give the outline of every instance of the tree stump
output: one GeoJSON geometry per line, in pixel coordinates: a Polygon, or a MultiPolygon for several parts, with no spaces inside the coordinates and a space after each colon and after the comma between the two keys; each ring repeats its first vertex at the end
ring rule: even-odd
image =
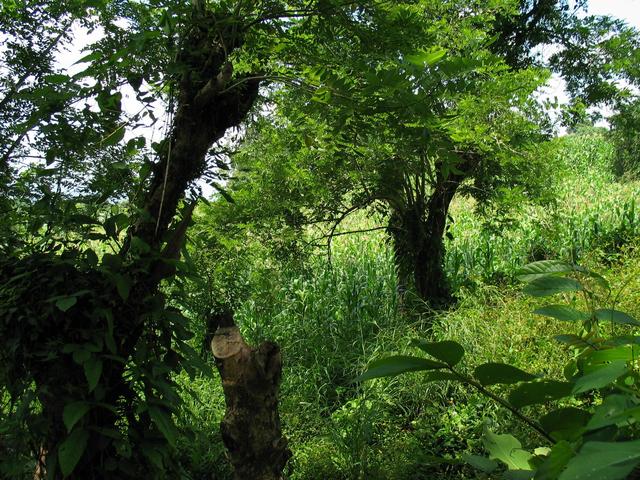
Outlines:
{"type": "Polygon", "coordinates": [[[226,412],[221,424],[222,437],[235,472],[235,480],[279,480],[283,478],[283,470],[291,454],[286,441],[282,434],[278,410],[278,391],[281,378],[282,364],[279,347],[274,342],[265,342],[256,348],[252,348],[244,341],[238,327],[232,324],[218,327],[211,342],[211,346],[222,381],[226,405],[226,412]]]}

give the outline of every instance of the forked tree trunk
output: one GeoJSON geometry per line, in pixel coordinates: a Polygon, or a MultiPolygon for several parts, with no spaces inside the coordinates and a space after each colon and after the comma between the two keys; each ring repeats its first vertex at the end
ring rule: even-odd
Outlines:
{"type": "Polygon", "coordinates": [[[445,271],[445,249],[444,238],[448,213],[451,202],[459,186],[461,179],[456,175],[451,175],[445,180],[441,180],[436,186],[428,202],[427,207],[425,223],[423,230],[425,234],[417,249],[416,254],[414,272],[414,279],[417,292],[422,299],[431,301],[435,306],[444,306],[449,304],[454,300],[445,271]]]}
{"type": "Polygon", "coordinates": [[[221,424],[222,437],[235,472],[235,480],[279,480],[283,478],[283,470],[291,454],[286,439],[282,434],[278,410],[278,391],[281,377],[282,365],[279,347],[275,343],[265,342],[256,348],[250,347],[245,341],[230,315],[225,315],[221,320],[211,342],[211,346],[222,381],[227,411],[221,424]]]}
{"type": "Polygon", "coordinates": [[[398,273],[399,291],[404,292],[411,285],[419,298],[436,308],[447,306],[454,300],[444,268],[445,252],[444,238],[449,207],[463,177],[451,174],[445,179],[439,178],[428,199],[420,198],[412,199],[402,210],[396,209],[390,218],[389,229],[393,239],[396,266],[398,273]]]}

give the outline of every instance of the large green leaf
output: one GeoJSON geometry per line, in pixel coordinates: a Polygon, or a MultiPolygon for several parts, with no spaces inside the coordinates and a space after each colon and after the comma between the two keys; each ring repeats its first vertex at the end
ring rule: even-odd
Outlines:
{"type": "Polygon", "coordinates": [[[465,352],[462,346],[456,342],[452,341],[428,342],[421,339],[412,340],[411,345],[416,346],[428,354],[450,366],[456,365],[463,357],[465,352]]]}
{"type": "Polygon", "coordinates": [[[508,470],[502,474],[505,480],[533,480],[534,478],[535,472],[531,470],[508,470]]]}
{"type": "Polygon", "coordinates": [[[566,470],[560,475],[559,480],[622,480],[626,478],[636,465],[640,464],[640,440],[624,442],[588,442],[584,444],[576,456],[569,461],[566,470]]]}
{"type": "Polygon", "coordinates": [[[85,429],[76,429],[63,441],[58,450],[58,457],[60,466],[63,476],[68,476],[72,473],[83,454],[86,448],[89,434],[85,429]]]}
{"type": "Polygon", "coordinates": [[[399,355],[385,358],[372,362],[364,373],[357,378],[357,381],[362,381],[370,379],[391,376],[395,376],[403,373],[410,372],[447,368],[446,364],[423,358],[411,356],[399,355]]]}
{"type": "Polygon", "coordinates": [[[631,316],[623,312],[617,310],[611,309],[599,309],[595,311],[595,315],[598,320],[605,322],[610,322],[620,324],[625,324],[637,326],[640,326],[640,322],[631,316]]]}
{"type": "Polygon", "coordinates": [[[435,47],[426,51],[422,51],[412,54],[406,56],[407,61],[415,65],[420,66],[430,66],[435,64],[445,56],[448,50],[445,48],[439,47],[435,47]]]}
{"type": "Polygon", "coordinates": [[[86,402],[79,401],[77,402],[73,402],[65,405],[63,412],[63,421],[68,432],[72,430],[75,424],[90,410],[91,406],[86,402]]]}
{"type": "Polygon", "coordinates": [[[538,466],[535,477],[536,480],[557,480],[559,476],[575,453],[574,452],[570,443],[563,440],[554,445],[551,449],[551,451],[542,464],[538,466]]]}
{"type": "Polygon", "coordinates": [[[88,360],[83,363],[83,369],[89,385],[89,391],[93,391],[97,385],[99,381],[100,377],[102,373],[103,365],[102,360],[92,355],[88,360]]]}
{"type": "Polygon", "coordinates": [[[132,286],[132,280],[128,275],[124,275],[117,273],[113,275],[116,284],[116,288],[120,297],[125,301],[128,299],[130,290],[132,286]]]}
{"type": "Polygon", "coordinates": [[[489,453],[489,457],[500,461],[507,465],[510,470],[530,470],[529,460],[532,458],[532,454],[522,449],[521,443],[514,437],[508,434],[494,434],[485,424],[482,441],[485,448],[489,453]]]}
{"type": "Polygon", "coordinates": [[[640,347],[636,345],[624,345],[614,348],[601,348],[600,350],[592,351],[584,360],[583,364],[584,368],[587,373],[603,364],[621,360],[630,361],[640,357],[640,347]]]}
{"type": "Polygon", "coordinates": [[[617,395],[609,395],[596,409],[593,416],[586,426],[586,430],[595,430],[612,425],[627,425],[636,422],[640,419],[640,405],[637,404],[630,395],[617,395]]]}
{"type": "Polygon", "coordinates": [[[545,276],[533,280],[524,287],[523,292],[534,297],[543,297],[565,292],[578,291],[583,289],[582,285],[576,280],[570,278],[551,276],[545,276]]]}
{"type": "Polygon", "coordinates": [[[55,304],[58,309],[64,312],[68,310],[77,303],[77,297],[75,296],[68,296],[61,298],[56,301],[55,304]]]}
{"type": "Polygon", "coordinates": [[[164,410],[156,406],[149,406],[148,410],[151,418],[159,430],[171,445],[175,445],[178,434],[177,430],[170,415],[164,410]]]}
{"type": "Polygon", "coordinates": [[[516,367],[507,364],[490,362],[475,367],[474,376],[483,385],[506,384],[512,384],[524,381],[529,381],[535,379],[535,375],[530,374],[516,367]]]}
{"type": "Polygon", "coordinates": [[[540,418],[539,422],[543,429],[552,435],[555,439],[573,440],[580,435],[591,416],[589,412],[573,407],[564,407],[552,411],[540,418]]]}
{"type": "Polygon", "coordinates": [[[490,473],[494,471],[498,466],[497,462],[493,460],[486,457],[475,455],[464,453],[466,454],[462,454],[461,458],[464,462],[468,463],[475,468],[481,471],[486,473],[490,473]]]}
{"type": "Polygon", "coordinates": [[[121,141],[124,137],[126,132],[125,126],[123,125],[117,127],[112,131],[107,134],[103,139],[102,144],[104,146],[110,146],[115,145],[121,141]]]}
{"type": "Polygon", "coordinates": [[[577,267],[574,265],[558,260],[542,260],[525,265],[516,273],[518,280],[525,282],[530,282],[539,278],[540,278],[555,274],[562,274],[576,271],[577,267]]]}
{"type": "Polygon", "coordinates": [[[601,388],[606,386],[612,383],[621,376],[628,372],[626,361],[618,360],[596,370],[578,379],[575,383],[572,393],[577,394],[585,392],[589,390],[601,388]]]}
{"type": "Polygon", "coordinates": [[[539,381],[524,383],[520,385],[509,394],[509,402],[517,408],[519,408],[530,405],[546,403],[550,401],[566,397],[571,395],[573,384],[568,382],[563,382],[552,380],[543,380],[539,381]]]}
{"type": "Polygon", "coordinates": [[[590,316],[586,313],[565,305],[550,305],[536,309],[533,313],[536,314],[551,317],[562,321],[581,322],[588,320],[590,316]]]}

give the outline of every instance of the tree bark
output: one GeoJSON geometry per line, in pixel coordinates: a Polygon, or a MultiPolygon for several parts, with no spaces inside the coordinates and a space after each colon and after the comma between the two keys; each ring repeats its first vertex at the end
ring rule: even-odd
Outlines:
{"type": "Polygon", "coordinates": [[[454,300],[444,268],[445,252],[444,238],[449,207],[464,175],[451,174],[447,177],[439,176],[426,202],[424,198],[415,198],[393,211],[389,224],[389,230],[393,239],[395,260],[398,273],[399,291],[404,292],[411,285],[420,299],[437,308],[445,307],[454,300]]]}
{"type": "Polygon", "coordinates": [[[252,348],[244,341],[238,328],[229,314],[222,318],[211,342],[211,346],[222,380],[226,405],[226,412],[221,425],[222,438],[228,450],[230,460],[234,468],[236,480],[279,480],[283,478],[283,470],[291,455],[286,439],[282,434],[278,410],[278,391],[281,377],[282,365],[279,347],[274,342],[265,342],[256,348],[252,348]]]}

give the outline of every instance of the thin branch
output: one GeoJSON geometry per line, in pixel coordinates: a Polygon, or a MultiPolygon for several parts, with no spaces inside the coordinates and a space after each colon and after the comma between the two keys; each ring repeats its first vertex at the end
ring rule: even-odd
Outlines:
{"type": "Polygon", "coordinates": [[[473,379],[458,372],[452,367],[447,368],[464,383],[466,383],[475,388],[484,395],[490,398],[508,410],[524,423],[534,430],[553,445],[556,442],[550,434],[543,429],[541,425],[534,420],[526,416],[511,404],[495,394],[473,379]]]}
{"type": "Polygon", "coordinates": [[[340,217],[336,220],[327,237],[327,256],[330,269],[332,265],[332,254],[331,250],[332,244],[332,239],[335,235],[335,231],[342,221],[349,215],[355,211],[363,207],[363,204],[359,204],[357,205],[353,205],[340,215],[340,217]]]}
{"type": "Polygon", "coordinates": [[[353,230],[335,233],[331,235],[329,234],[314,238],[310,242],[316,242],[322,240],[326,238],[335,237],[346,235],[376,231],[383,230],[389,228],[386,226],[377,226],[379,227],[374,227],[366,229],[353,230]]]}

